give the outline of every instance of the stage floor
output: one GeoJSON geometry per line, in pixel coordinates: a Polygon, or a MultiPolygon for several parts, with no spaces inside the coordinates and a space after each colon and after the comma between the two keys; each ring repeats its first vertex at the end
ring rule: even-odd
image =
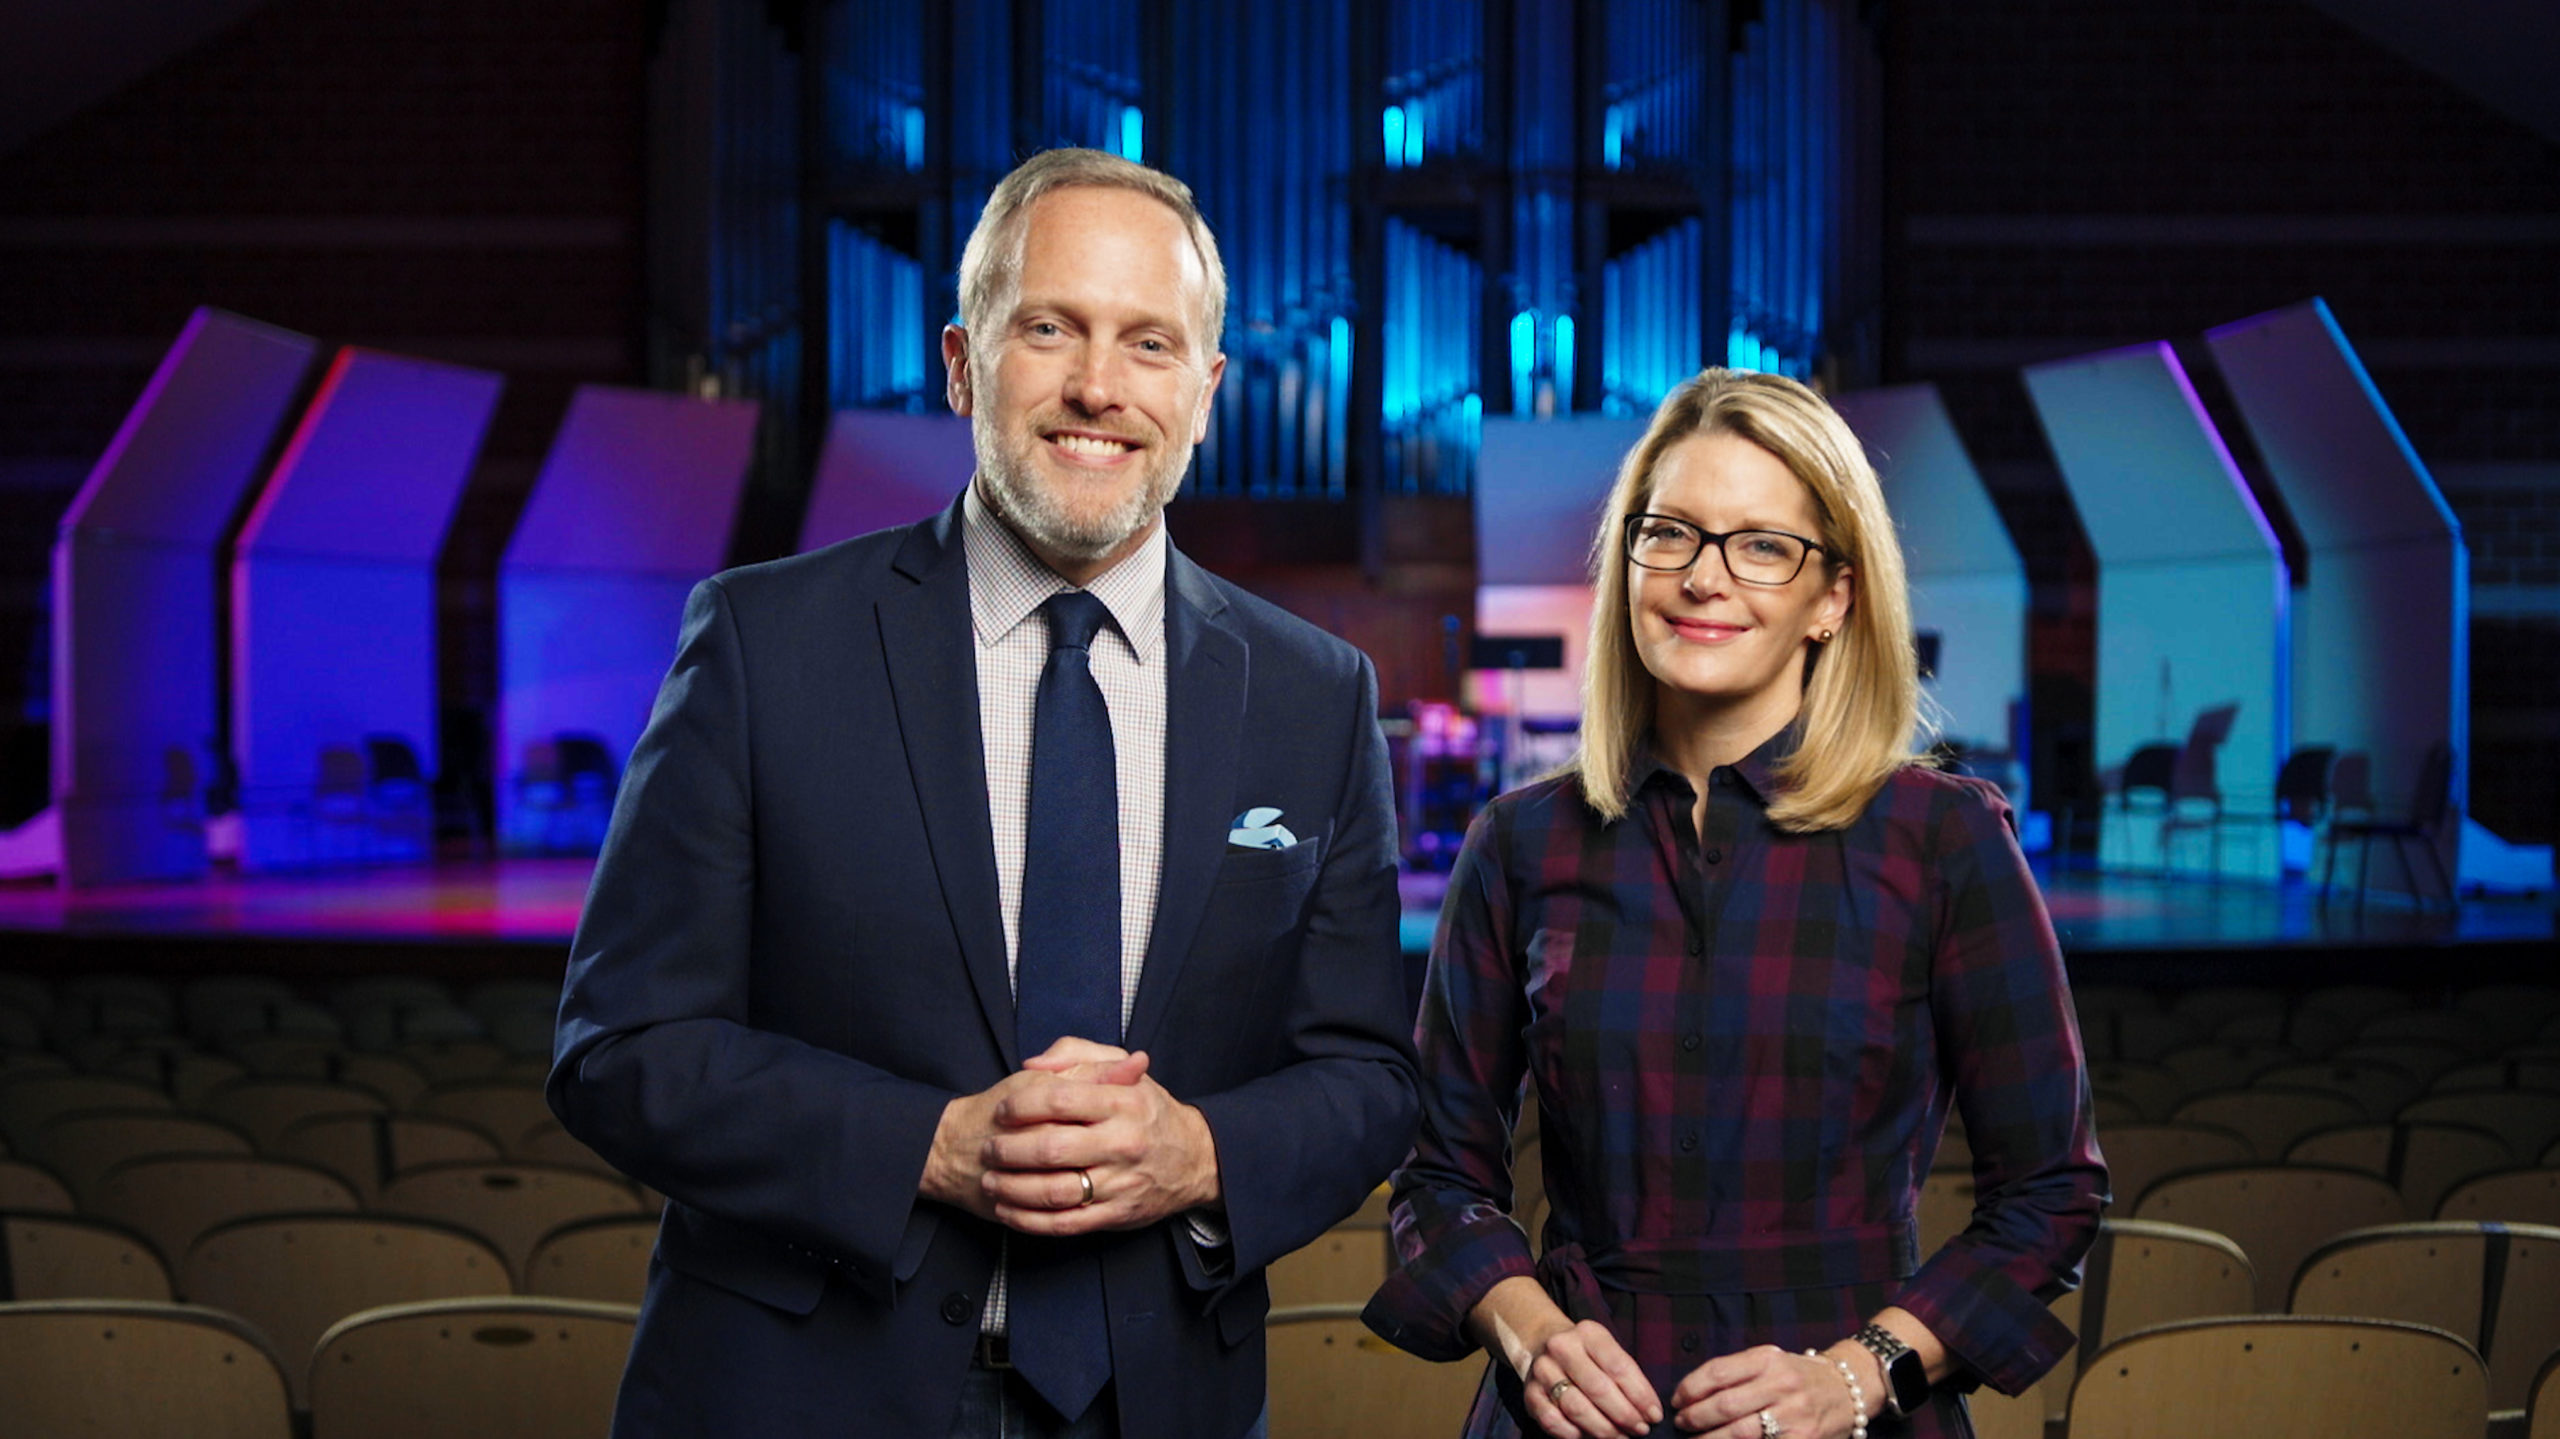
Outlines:
{"type": "MultiPolygon", "coordinates": [[[[104,887],[67,894],[47,884],[0,884],[0,964],[4,964],[9,931],[65,937],[168,937],[500,945],[561,949],[569,943],[593,864],[580,858],[463,861],[297,875],[240,875],[224,869],[196,882],[104,887]]],[[[2360,912],[2348,894],[2322,902],[2314,886],[2224,883],[2071,870],[2044,879],[2048,902],[2067,955],[2283,949],[2551,944],[2560,934],[2560,908],[2551,896],[2465,899],[2455,910],[2418,910],[2399,897],[2376,895],[2360,912]]],[[[1407,877],[1404,940],[1409,950],[1427,949],[1438,894],[1434,876],[1407,877]]]]}

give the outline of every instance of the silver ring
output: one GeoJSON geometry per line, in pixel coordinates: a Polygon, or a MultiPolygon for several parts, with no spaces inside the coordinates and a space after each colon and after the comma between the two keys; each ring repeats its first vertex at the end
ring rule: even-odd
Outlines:
{"type": "Polygon", "coordinates": [[[1078,1202],[1077,1208],[1093,1204],[1096,1196],[1095,1188],[1090,1176],[1089,1170],[1080,1169],[1077,1171],[1082,1189],[1081,1197],[1078,1202]]]}
{"type": "Polygon", "coordinates": [[[1762,1439],[1778,1439],[1784,1432],[1782,1426],[1765,1407],[1757,1415],[1762,1439]]]}
{"type": "Polygon", "coordinates": [[[1551,1402],[1560,1408],[1563,1396],[1566,1391],[1579,1389],[1577,1385],[1569,1379],[1560,1379],[1548,1386],[1548,1392],[1551,1402]]]}

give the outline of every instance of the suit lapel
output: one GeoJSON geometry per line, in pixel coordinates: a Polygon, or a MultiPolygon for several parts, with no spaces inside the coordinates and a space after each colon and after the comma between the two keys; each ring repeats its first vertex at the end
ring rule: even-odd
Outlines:
{"type": "Polygon", "coordinates": [[[989,817],[969,587],[961,535],[958,503],[931,522],[913,529],[892,565],[916,585],[877,602],[876,615],[909,770],[921,811],[932,858],[974,988],[1009,1070],[1020,1067],[989,817]]]}
{"type": "Polygon", "coordinates": [[[1130,1049],[1146,1048],[1175,988],[1217,872],[1234,816],[1234,768],[1244,714],[1249,654],[1222,597],[1199,568],[1175,550],[1168,559],[1166,805],[1159,892],[1137,999],[1126,1038],[1130,1049]]]}

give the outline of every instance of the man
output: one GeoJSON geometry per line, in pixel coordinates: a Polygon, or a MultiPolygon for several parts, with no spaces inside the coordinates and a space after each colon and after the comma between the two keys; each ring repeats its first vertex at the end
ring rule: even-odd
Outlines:
{"type": "Polygon", "coordinates": [[[952,408],[971,417],[979,469],[960,500],[932,521],[713,578],[691,596],[675,663],[631,761],[568,970],[549,1097],[567,1129],[669,1200],[615,1421],[617,1433],[1232,1436],[1255,1431],[1263,1406],[1263,1267],[1349,1213],[1406,1150],[1417,1105],[1395,932],[1394,827],[1371,669],[1357,651],[1202,572],[1169,546],[1160,512],[1186,471],[1222,371],[1223,275],[1209,231],[1179,181],[1096,151],[1052,151],[1026,162],[992,194],[961,264],[962,320],[943,337],[952,408]]]}

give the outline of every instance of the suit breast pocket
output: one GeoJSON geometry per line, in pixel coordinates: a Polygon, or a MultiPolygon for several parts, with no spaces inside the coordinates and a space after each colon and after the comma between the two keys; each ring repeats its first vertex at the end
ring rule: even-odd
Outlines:
{"type": "Polygon", "coordinates": [[[1212,886],[1203,923],[1202,949],[1208,953],[1255,954],[1297,930],[1321,869],[1326,837],[1317,835],[1280,849],[1231,849],[1223,856],[1212,886]]]}

